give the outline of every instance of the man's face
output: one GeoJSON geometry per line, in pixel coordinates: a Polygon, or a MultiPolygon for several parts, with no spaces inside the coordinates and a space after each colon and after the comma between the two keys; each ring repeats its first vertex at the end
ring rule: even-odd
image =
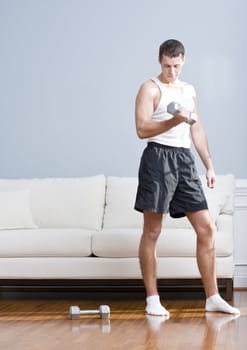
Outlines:
{"type": "Polygon", "coordinates": [[[175,57],[171,57],[163,55],[161,61],[160,61],[162,72],[163,77],[167,83],[171,83],[175,82],[178,78],[182,69],[182,67],[184,63],[184,57],[180,54],[179,56],[175,57]]]}

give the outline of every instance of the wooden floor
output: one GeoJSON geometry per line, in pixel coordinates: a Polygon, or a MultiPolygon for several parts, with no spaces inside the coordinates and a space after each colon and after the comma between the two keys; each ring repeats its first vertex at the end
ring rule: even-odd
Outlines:
{"type": "Polygon", "coordinates": [[[241,316],[238,317],[216,313],[204,313],[204,300],[174,300],[162,301],[171,314],[169,320],[162,317],[147,317],[144,312],[144,303],[143,299],[133,300],[128,299],[120,300],[94,299],[92,294],[92,300],[67,298],[63,299],[41,298],[33,298],[5,297],[0,300],[0,349],[22,350],[58,350],[62,349],[99,350],[103,349],[112,350],[179,350],[183,349],[190,350],[194,349],[199,350],[247,350],[247,291],[235,291],[233,304],[241,309],[241,316]],[[80,320],[71,321],[68,316],[69,305],[78,305],[83,309],[96,309],[101,304],[108,304],[111,308],[111,315],[110,320],[102,320],[95,316],[82,316],[80,320]]]}

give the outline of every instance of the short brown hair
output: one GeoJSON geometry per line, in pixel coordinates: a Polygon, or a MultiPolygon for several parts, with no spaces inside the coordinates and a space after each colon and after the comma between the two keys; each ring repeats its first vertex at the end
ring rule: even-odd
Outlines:
{"type": "Polygon", "coordinates": [[[161,61],[163,55],[165,55],[171,57],[177,57],[181,54],[183,57],[185,54],[185,49],[183,45],[180,41],[174,39],[170,39],[166,41],[165,41],[160,45],[159,52],[159,60],[161,61]]]}

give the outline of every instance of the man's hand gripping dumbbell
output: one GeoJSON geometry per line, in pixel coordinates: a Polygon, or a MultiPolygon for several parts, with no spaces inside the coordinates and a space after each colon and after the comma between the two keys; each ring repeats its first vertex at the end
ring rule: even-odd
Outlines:
{"type": "Polygon", "coordinates": [[[196,121],[196,114],[190,112],[184,108],[178,103],[174,102],[172,102],[167,105],[167,112],[173,115],[174,116],[180,115],[185,117],[186,115],[187,119],[186,118],[185,122],[191,125],[193,125],[196,121]]]}

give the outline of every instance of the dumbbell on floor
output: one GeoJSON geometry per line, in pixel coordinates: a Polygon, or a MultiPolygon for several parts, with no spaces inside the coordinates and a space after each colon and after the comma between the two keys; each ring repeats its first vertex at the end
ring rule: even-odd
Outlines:
{"type": "Polygon", "coordinates": [[[106,319],[110,317],[110,307],[107,305],[100,305],[99,309],[95,310],[80,310],[79,306],[70,306],[69,311],[71,321],[72,320],[76,320],[80,318],[80,315],[92,315],[99,314],[101,319],[106,319]]]}
{"type": "MultiPolygon", "coordinates": [[[[174,102],[170,102],[167,106],[167,112],[175,116],[175,115],[179,114],[179,113],[182,108],[182,106],[178,103],[174,102]]],[[[186,123],[193,125],[196,121],[196,117],[195,113],[190,113],[190,115],[187,119],[186,123]]]]}

